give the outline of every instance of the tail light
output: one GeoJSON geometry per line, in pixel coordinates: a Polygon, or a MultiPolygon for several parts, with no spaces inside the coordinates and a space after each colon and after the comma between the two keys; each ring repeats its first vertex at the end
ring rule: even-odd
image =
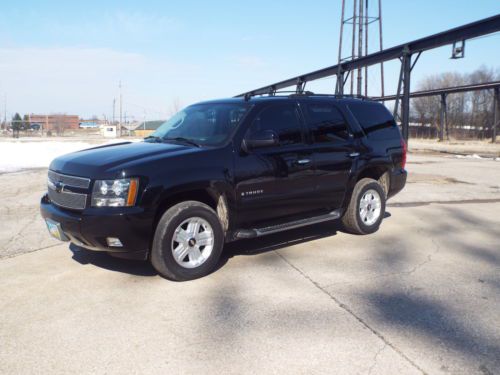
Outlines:
{"type": "Polygon", "coordinates": [[[402,169],[404,169],[406,164],[407,156],[407,146],[405,141],[403,140],[405,139],[401,139],[402,155],[402,159],[401,164],[402,169]]]}

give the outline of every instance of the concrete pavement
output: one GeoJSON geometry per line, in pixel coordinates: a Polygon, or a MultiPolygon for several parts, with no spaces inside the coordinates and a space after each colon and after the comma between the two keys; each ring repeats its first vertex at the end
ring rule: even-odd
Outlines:
{"type": "Polygon", "coordinates": [[[43,190],[45,171],[0,176],[0,191],[9,197],[10,209],[0,208],[0,217],[5,224],[0,240],[0,374],[54,373],[188,373],[395,374],[500,374],[500,218],[500,163],[495,161],[467,160],[437,156],[411,155],[408,167],[413,174],[406,190],[389,203],[387,216],[379,232],[370,236],[354,236],[341,232],[336,224],[326,223],[253,240],[234,243],[227,247],[219,269],[208,277],[188,283],[173,283],[160,278],[148,264],[114,259],[104,254],[81,251],[71,252],[67,245],[49,240],[32,202],[43,190]],[[32,181],[31,188],[14,193],[12,182],[32,181]],[[22,204],[16,196],[25,198],[22,204]]]}

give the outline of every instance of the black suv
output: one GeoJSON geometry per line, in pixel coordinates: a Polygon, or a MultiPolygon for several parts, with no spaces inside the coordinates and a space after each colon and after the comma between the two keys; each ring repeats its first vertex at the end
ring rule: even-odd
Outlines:
{"type": "Polygon", "coordinates": [[[162,125],[142,142],[128,142],[102,146],[58,157],[51,163],[48,175],[48,193],[41,199],[41,212],[52,236],[87,249],[105,251],[116,256],[137,259],[149,259],[160,274],[172,280],[188,280],[207,275],[215,268],[225,242],[256,237],[289,229],[340,218],[346,230],[360,235],[377,231],[384,216],[386,199],[400,191],[406,183],[406,147],[393,117],[383,105],[369,100],[308,94],[301,95],[236,98],[204,102],[187,107],[162,125]]]}

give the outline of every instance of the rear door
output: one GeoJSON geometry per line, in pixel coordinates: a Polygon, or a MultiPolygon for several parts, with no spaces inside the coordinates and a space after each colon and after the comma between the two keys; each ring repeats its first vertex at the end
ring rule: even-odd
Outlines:
{"type": "Polygon", "coordinates": [[[246,133],[245,137],[249,137],[253,134],[269,130],[274,131],[278,136],[279,144],[274,146],[255,149],[248,152],[242,152],[236,159],[235,166],[236,188],[238,207],[238,219],[243,225],[281,218],[313,210],[311,202],[314,198],[315,186],[312,179],[314,175],[311,149],[305,141],[304,126],[295,101],[288,101],[284,103],[272,103],[261,109],[252,122],[246,133]]]}
{"type": "Polygon", "coordinates": [[[358,156],[356,142],[350,131],[347,121],[341,112],[331,100],[317,100],[311,99],[301,102],[301,108],[310,132],[311,140],[311,147],[315,168],[316,203],[328,210],[341,207],[345,194],[353,162],[358,156]]]}

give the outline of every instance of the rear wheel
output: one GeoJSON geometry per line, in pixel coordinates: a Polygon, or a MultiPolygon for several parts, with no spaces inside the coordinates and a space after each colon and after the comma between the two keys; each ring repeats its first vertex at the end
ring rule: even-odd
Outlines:
{"type": "Polygon", "coordinates": [[[158,224],[153,242],[151,257],[152,266],[163,276],[172,280],[181,281],[195,279],[209,274],[216,266],[223,248],[224,239],[223,230],[216,213],[212,208],[200,202],[192,201],[186,201],[173,206],[164,213],[158,224]]]}
{"type": "Polygon", "coordinates": [[[359,234],[369,234],[378,230],[385,213],[386,196],[383,188],[378,181],[368,178],[364,178],[357,182],[355,187],[348,207],[342,219],[345,229],[352,233],[359,234]]]}

